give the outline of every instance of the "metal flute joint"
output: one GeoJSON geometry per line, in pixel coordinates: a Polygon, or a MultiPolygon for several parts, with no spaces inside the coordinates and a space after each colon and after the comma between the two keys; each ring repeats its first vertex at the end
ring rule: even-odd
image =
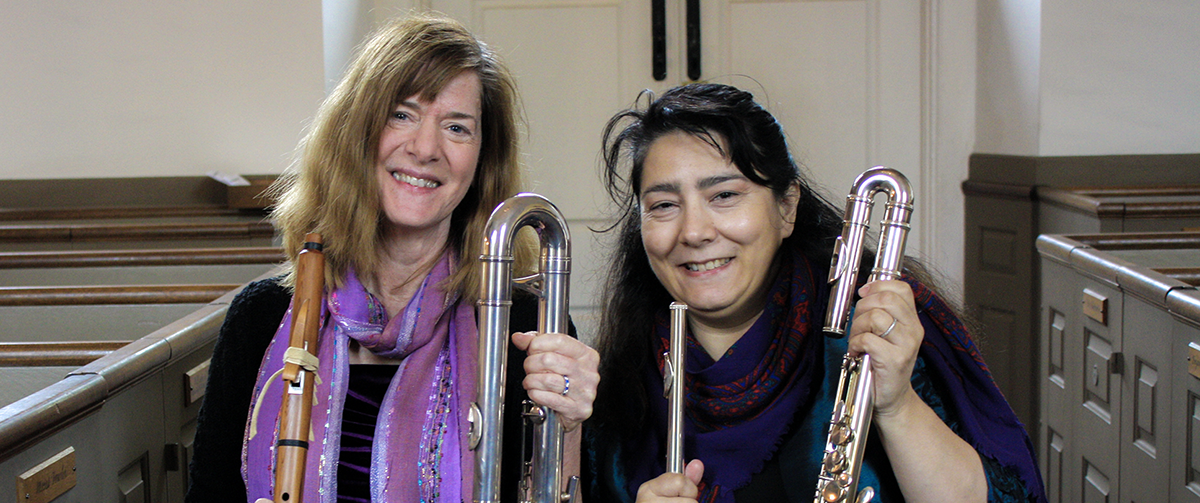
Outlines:
{"type": "MultiPolygon", "coordinates": [[[[522,193],[505,200],[492,213],[485,227],[481,255],[482,274],[478,306],[479,359],[477,400],[470,407],[470,448],[475,451],[475,502],[498,502],[500,498],[500,461],[502,454],[503,413],[510,312],[513,283],[535,286],[538,299],[538,333],[567,333],[570,260],[570,238],[565,219],[554,205],[539,194],[522,193]],[[518,279],[512,277],[512,247],[517,230],[528,225],[536,231],[540,244],[540,270],[536,275],[518,279]]],[[[533,425],[534,447],[529,467],[528,500],[537,503],[557,503],[573,501],[577,492],[574,476],[567,483],[567,493],[563,492],[562,460],[564,432],[556,412],[534,404],[522,413],[533,425]]]]}
{"type": "Polygon", "coordinates": [[[686,339],[686,320],[687,304],[673,301],[670,305],[671,322],[670,343],[664,364],[664,396],[668,401],[668,423],[666,469],[667,473],[684,473],[685,464],[683,451],[684,439],[684,421],[686,401],[685,385],[686,339]]]}
{"type": "MultiPolygon", "coordinates": [[[[847,198],[842,231],[835,243],[829,276],[831,290],[824,330],[831,337],[843,337],[848,326],[852,302],[857,285],[858,270],[875,195],[883,191],[889,197],[881,225],[874,265],[868,281],[899,278],[911,213],[913,198],[908,180],[900,172],[884,167],[875,167],[864,172],[856,179],[847,198]]],[[[857,503],[868,503],[874,496],[874,490],[868,487],[856,492],[874,406],[874,387],[869,354],[852,357],[847,354],[844,358],[835,398],[834,409],[817,484],[814,503],[834,503],[848,501],[852,496],[857,503]]]]}

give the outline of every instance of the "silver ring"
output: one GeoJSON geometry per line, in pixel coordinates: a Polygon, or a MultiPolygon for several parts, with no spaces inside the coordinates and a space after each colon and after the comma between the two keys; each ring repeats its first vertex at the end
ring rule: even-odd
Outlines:
{"type": "Polygon", "coordinates": [[[885,331],[878,336],[881,338],[886,338],[894,328],[897,324],[897,320],[893,317],[893,321],[885,331]]]}
{"type": "Polygon", "coordinates": [[[562,376],[564,380],[564,385],[563,389],[560,394],[565,397],[568,393],[570,388],[570,381],[568,376],[564,375],[563,376],[562,376]]]}

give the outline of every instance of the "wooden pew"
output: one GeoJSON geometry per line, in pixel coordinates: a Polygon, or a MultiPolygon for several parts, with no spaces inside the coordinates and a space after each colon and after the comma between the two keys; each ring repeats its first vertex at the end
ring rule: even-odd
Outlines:
{"type": "Polygon", "coordinates": [[[75,370],[129,344],[131,341],[73,341],[71,342],[0,342],[0,381],[4,382],[4,386],[0,387],[0,408],[36,392],[61,380],[75,370]]]}
{"type": "Polygon", "coordinates": [[[241,222],[206,222],[142,223],[62,223],[40,224],[0,224],[0,251],[88,250],[111,249],[182,248],[252,246],[278,246],[272,225],[263,221],[241,222]]]}
{"type": "Polygon", "coordinates": [[[95,337],[119,338],[128,342],[180,318],[225,293],[277,267],[284,257],[277,247],[215,249],[31,252],[0,253],[0,316],[5,321],[0,327],[0,381],[8,384],[0,389],[0,407],[62,379],[68,372],[116,348],[113,342],[96,342],[95,337]],[[128,283],[119,287],[107,283],[128,283]]]}
{"type": "MultiPolygon", "coordinates": [[[[35,368],[50,368],[64,371],[54,383],[0,408],[0,479],[15,480],[54,459],[47,471],[59,470],[71,459],[70,477],[74,487],[58,501],[120,501],[181,502],[187,485],[186,474],[195,422],[207,380],[207,363],[229,303],[240,287],[218,297],[161,328],[127,343],[102,341],[78,345],[55,344],[38,349],[30,345],[9,345],[9,355],[32,351],[47,363],[68,365],[47,367],[0,367],[0,371],[35,368]],[[101,354],[99,358],[78,368],[71,366],[101,354]]],[[[62,298],[65,294],[48,288],[37,295],[28,292],[13,299],[62,298]]],[[[0,491],[0,503],[16,502],[8,491],[0,491]]],[[[142,294],[110,291],[106,294],[136,297],[142,294]]]]}
{"type": "Polygon", "coordinates": [[[50,287],[0,287],[0,319],[4,320],[0,333],[0,383],[0,408],[59,380],[75,369],[116,350],[130,342],[184,317],[229,292],[240,288],[240,284],[200,284],[196,285],[153,285],[50,287]]]}
{"type": "Polygon", "coordinates": [[[971,178],[961,185],[965,197],[964,272],[964,307],[977,318],[981,330],[980,345],[995,381],[1033,438],[1038,420],[1038,384],[1029,351],[1036,346],[1040,320],[1039,282],[1040,264],[1034,243],[1040,234],[1079,234],[1149,232],[1177,232],[1200,228],[1200,186],[1191,174],[1193,167],[1183,157],[1133,156],[1119,159],[1107,156],[1093,158],[1067,157],[1022,159],[1014,156],[972,155],[971,178]],[[1179,167],[1165,168],[1178,160],[1179,167]]]}
{"type": "Polygon", "coordinates": [[[235,247],[231,248],[197,248],[185,249],[0,252],[0,286],[70,286],[128,284],[159,284],[244,283],[266,272],[285,260],[282,251],[276,247],[235,247]]]}
{"type": "Polygon", "coordinates": [[[92,222],[115,221],[139,221],[198,219],[249,220],[264,220],[268,214],[260,209],[239,209],[217,204],[166,206],[105,206],[97,207],[9,208],[0,207],[0,221],[11,223],[45,223],[67,221],[88,221],[92,222]]]}
{"type": "Polygon", "coordinates": [[[206,176],[137,177],[73,179],[24,179],[0,181],[0,219],[57,219],[133,218],[193,215],[263,214],[272,203],[270,199],[263,197],[265,189],[276,179],[276,175],[243,175],[250,185],[230,186],[206,176]]]}
{"type": "Polygon", "coordinates": [[[1121,501],[1196,501],[1192,473],[1200,453],[1200,431],[1196,427],[1196,397],[1200,396],[1200,310],[1200,232],[1040,235],[1036,244],[1041,260],[1041,311],[1037,378],[1040,388],[1038,456],[1050,501],[1093,501],[1117,494],[1121,501]]]}
{"type": "Polygon", "coordinates": [[[5,321],[0,330],[0,342],[71,341],[94,340],[131,340],[169,324],[239,286],[235,284],[211,284],[207,285],[141,285],[119,286],[53,287],[0,287],[0,315],[5,321]]]}
{"type": "Polygon", "coordinates": [[[0,343],[0,367],[28,367],[57,366],[80,367],[104,356],[130,343],[132,341],[80,341],[76,342],[36,342],[0,343]]]}

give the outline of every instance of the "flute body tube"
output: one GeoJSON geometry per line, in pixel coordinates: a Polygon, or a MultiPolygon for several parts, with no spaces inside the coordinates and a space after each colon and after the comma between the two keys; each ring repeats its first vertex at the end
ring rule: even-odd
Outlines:
{"type": "MultiPolygon", "coordinates": [[[[509,336],[509,316],[514,282],[533,284],[538,295],[538,332],[568,334],[568,306],[570,263],[570,238],[565,219],[551,202],[538,194],[522,193],[507,199],[494,210],[485,227],[483,241],[481,290],[478,305],[479,356],[477,397],[470,410],[470,445],[476,456],[474,498],[476,502],[498,503],[500,499],[500,476],[506,367],[509,336]],[[512,246],[517,230],[528,225],[538,233],[540,245],[539,272],[531,278],[512,279],[512,246]]],[[[531,482],[528,492],[529,501],[537,503],[557,503],[574,500],[577,478],[573,476],[564,494],[562,464],[564,431],[554,410],[528,402],[524,417],[533,424],[534,449],[527,476],[531,482]]]]}
{"type": "MultiPolygon", "coordinates": [[[[296,362],[296,358],[288,357],[282,372],[285,390],[279,417],[279,433],[276,445],[276,455],[274,503],[298,503],[302,500],[313,401],[314,375],[313,369],[296,362]]],[[[296,260],[295,279],[295,290],[291,304],[292,324],[289,336],[289,354],[305,354],[314,362],[320,328],[320,317],[324,288],[324,261],[322,240],[319,234],[311,233],[305,236],[305,243],[296,260]]]]}
{"type": "Polygon", "coordinates": [[[686,400],[685,388],[686,334],[686,320],[687,304],[673,301],[670,305],[671,320],[670,345],[666,357],[666,371],[664,375],[664,393],[668,401],[668,427],[666,465],[666,473],[684,473],[685,464],[684,455],[684,423],[686,400]]]}
{"type": "MultiPolygon", "coordinates": [[[[868,281],[899,279],[912,209],[913,197],[908,179],[898,171],[884,167],[875,167],[864,172],[856,179],[848,196],[842,232],[835,244],[829,278],[831,290],[824,330],[830,337],[843,337],[848,325],[864,243],[875,195],[882,192],[887,195],[886,211],[882,220],[875,261],[868,281]]],[[[848,501],[867,503],[874,497],[874,490],[869,487],[857,492],[874,404],[874,378],[869,354],[852,357],[847,353],[843,361],[814,501],[829,503],[848,501]]]]}

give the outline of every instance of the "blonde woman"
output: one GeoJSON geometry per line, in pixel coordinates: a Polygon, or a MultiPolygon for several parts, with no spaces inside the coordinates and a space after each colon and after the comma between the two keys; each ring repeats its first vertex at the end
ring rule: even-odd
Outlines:
{"type": "MultiPolygon", "coordinates": [[[[325,101],[301,146],[300,161],[276,189],[281,198],[273,216],[293,262],[307,232],[320,232],[325,240],[326,290],[318,355],[320,362],[303,501],[470,501],[474,464],[467,442],[467,413],[474,398],[477,338],[474,305],[479,279],[478,255],[481,231],[493,207],[520,189],[517,155],[516,92],[512,78],[489,49],[453,20],[417,15],[386,25],[368,41],[339,85],[325,101]]],[[[215,351],[195,442],[187,502],[253,500],[272,497],[275,434],[281,390],[270,378],[281,366],[291,320],[286,314],[292,278],[288,276],[251,284],[232,304],[215,351]]],[[[521,394],[558,412],[567,430],[568,471],[578,471],[578,425],[589,416],[598,380],[596,352],[566,335],[519,333],[512,338],[519,351],[510,351],[508,383],[522,383],[526,393],[509,392],[505,425],[511,438],[519,438],[521,394]]],[[[533,330],[537,307],[531,298],[516,297],[511,315],[514,330],[533,330]]],[[[515,495],[520,449],[510,449],[502,461],[505,498],[515,495]]]]}

